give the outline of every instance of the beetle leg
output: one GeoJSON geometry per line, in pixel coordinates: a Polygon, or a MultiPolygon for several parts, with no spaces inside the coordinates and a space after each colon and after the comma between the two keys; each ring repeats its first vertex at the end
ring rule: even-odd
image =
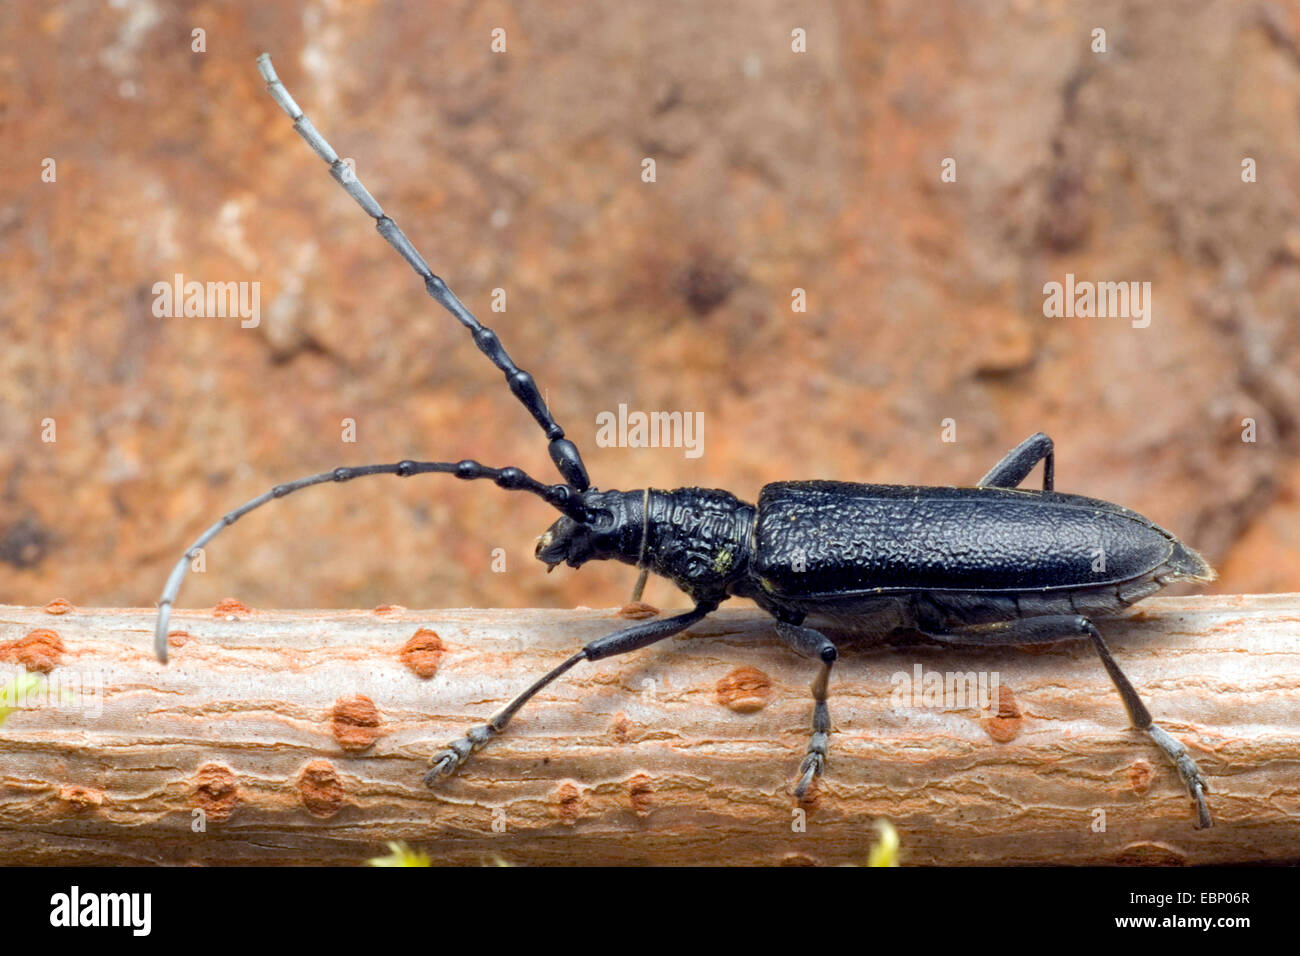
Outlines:
{"type": "Polygon", "coordinates": [[[631,604],[639,603],[642,599],[648,578],[649,568],[642,568],[639,573],[630,597],[628,602],[631,604]]]}
{"type": "Polygon", "coordinates": [[[802,799],[815,777],[821,774],[826,762],[831,725],[827,703],[828,682],[832,667],[837,659],[837,648],[825,635],[814,629],[778,620],[776,627],[778,635],[791,649],[804,656],[820,660],[823,665],[811,685],[814,702],[813,728],[806,755],[800,767],[800,778],[794,789],[795,798],[802,799]]]}
{"type": "Polygon", "coordinates": [[[642,522],[641,543],[637,563],[640,570],[628,603],[634,605],[641,602],[649,573],[649,565],[645,563],[651,513],[651,490],[648,486],[643,492],[642,509],[642,522]]]}
{"type": "Polygon", "coordinates": [[[960,627],[944,632],[925,631],[927,636],[946,643],[988,646],[1051,643],[1074,639],[1090,639],[1119,694],[1134,727],[1146,733],[1174,765],[1196,805],[1198,829],[1214,825],[1204,794],[1209,791],[1208,781],[1184,746],[1154,721],[1131,683],[1115,661],[1096,626],[1087,618],[1079,615],[1052,615],[960,627]]]}
{"type": "Polygon", "coordinates": [[[1026,439],[1011,451],[978,482],[977,487],[1015,488],[1021,483],[1040,460],[1044,461],[1043,491],[1052,491],[1054,486],[1054,446],[1051,438],[1040,431],[1026,439]]]}
{"type": "Polygon", "coordinates": [[[440,776],[452,774],[476,751],[486,744],[492,737],[501,733],[518,710],[530,699],[545,687],[580,662],[600,659],[637,650],[683,631],[716,609],[717,603],[704,603],[687,612],[668,618],[633,625],[593,641],[539,679],[490,718],[486,723],[472,727],[464,736],[453,741],[430,759],[431,770],[425,776],[425,784],[433,788],[440,776]]]}

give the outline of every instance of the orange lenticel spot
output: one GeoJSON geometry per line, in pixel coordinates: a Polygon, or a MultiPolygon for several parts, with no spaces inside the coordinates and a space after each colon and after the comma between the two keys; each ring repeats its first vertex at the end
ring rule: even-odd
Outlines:
{"type": "Polygon", "coordinates": [[[250,609],[240,601],[234,598],[225,598],[216,605],[213,609],[213,615],[219,617],[241,615],[251,613],[250,609]]]}
{"type": "Polygon", "coordinates": [[[768,702],[771,696],[772,684],[770,677],[758,669],[747,665],[735,668],[718,681],[715,689],[717,702],[737,712],[750,713],[762,709],[768,702]]]}
{"type": "Polygon", "coordinates": [[[305,765],[298,778],[297,785],[303,804],[309,813],[319,818],[327,818],[335,814],[343,806],[345,793],[342,782],[333,766],[326,760],[314,760],[305,765]]]}
{"type": "Polygon", "coordinates": [[[399,655],[401,662],[422,678],[430,678],[436,673],[444,650],[443,643],[437,632],[421,627],[404,645],[399,655]]]}
{"type": "Polygon", "coordinates": [[[363,695],[357,695],[350,698],[342,698],[335,704],[332,714],[332,733],[337,742],[345,751],[360,751],[371,747],[382,734],[381,726],[382,720],[376,706],[370,698],[363,695]]]}
{"type": "Polygon", "coordinates": [[[22,638],[11,641],[0,643],[0,660],[6,661],[22,665],[27,671],[35,671],[47,674],[58,665],[65,649],[62,639],[55,631],[43,628],[32,630],[22,638]]]}

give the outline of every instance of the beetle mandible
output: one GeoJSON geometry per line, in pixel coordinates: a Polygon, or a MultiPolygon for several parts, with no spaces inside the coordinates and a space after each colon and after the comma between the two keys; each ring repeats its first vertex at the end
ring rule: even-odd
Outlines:
{"type": "Polygon", "coordinates": [[[166,661],[169,613],[191,559],[223,529],[262,504],[316,484],[373,475],[450,474],[536,495],[562,514],[538,540],[534,554],[550,569],[562,563],[576,568],[591,560],[617,560],[667,578],[690,597],[695,607],[675,616],[638,623],[591,642],[523,691],[502,709],[431,757],[428,785],[453,772],[506,725],[531,697],[577,664],[635,651],[689,629],[731,596],[750,598],[774,618],[776,634],[793,651],[816,660],[812,733],[793,793],[801,799],[825,766],[831,725],[827,703],[828,681],[837,658],[836,644],[805,620],[827,619],[849,628],[911,629],[944,644],[994,646],[1089,640],[1117,689],[1134,728],[1144,731],[1174,765],[1194,801],[1197,827],[1211,827],[1206,780],[1184,745],[1157,724],[1114,659],[1092,618],[1114,616],[1174,581],[1213,581],[1215,573],[1202,557],[1148,519],[1113,503],[1054,491],[1054,443],[1040,432],[1020,443],[972,487],[891,486],[828,481],[780,482],[763,487],[755,506],[719,489],[604,491],[592,488],[580,453],[551,415],[531,375],[514,364],[495,332],[480,323],[424,259],[299,108],[263,53],[256,62],[269,92],[342,187],[374,218],[379,232],[421,277],[428,293],[470,331],[477,346],[505,376],[509,388],[545,432],[562,484],[544,484],[515,467],[493,468],[472,460],[449,462],[408,461],[337,469],[281,484],[224,516],[200,536],[173,569],[159,600],[155,652],[166,661]],[[1042,491],[1018,487],[1040,461],[1043,465],[1042,491]],[[1103,571],[1093,567],[1097,548],[1106,555],[1103,571]]]}

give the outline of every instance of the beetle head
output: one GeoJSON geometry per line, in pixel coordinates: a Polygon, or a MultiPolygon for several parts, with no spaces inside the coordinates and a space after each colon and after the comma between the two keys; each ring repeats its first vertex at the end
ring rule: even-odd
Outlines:
{"type": "Polygon", "coordinates": [[[600,492],[592,490],[582,495],[587,517],[581,521],[563,514],[537,540],[535,556],[552,570],[561,563],[577,568],[587,561],[595,559],[626,558],[630,541],[634,538],[639,542],[641,531],[641,518],[628,513],[625,501],[627,494],[622,492],[600,492]]]}

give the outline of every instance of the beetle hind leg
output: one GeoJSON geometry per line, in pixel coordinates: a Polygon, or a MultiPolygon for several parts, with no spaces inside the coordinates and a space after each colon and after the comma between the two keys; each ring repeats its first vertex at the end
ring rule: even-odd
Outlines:
{"type": "Polygon", "coordinates": [[[1044,462],[1043,481],[1043,491],[1052,491],[1054,487],[1054,446],[1051,438],[1044,433],[1040,432],[1029,437],[1011,451],[978,482],[977,487],[1017,488],[1040,460],[1044,462]]]}
{"type": "Polygon", "coordinates": [[[1078,615],[1046,615],[1007,621],[958,627],[946,630],[925,628],[926,635],[944,643],[987,646],[1051,643],[1074,639],[1090,639],[1120,696],[1134,728],[1145,732],[1173,764],[1195,803],[1198,829],[1212,827],[1213,823],[1205,795],[1209,790],[1208,782],[1185,746],[1154,721],[1131,683],[1115,661],[1096,626],[1086,617],[1078,615]]]}
{"type": "Polygon", "coordinates": [[[1196,805],[1197,817],[1197,828],[1208,828],[1214,825],[1205,796],[1209,789],[1208,782],[1185,746],[1154,721],[1132,685],[1114,660],[1096,627],[1085,618],[1079,618],[1118,691],[1130,716],[1133,726],[1145,732],[1173,764],[1196,805]]]}
{"type": "Polygon", "coordinates": [[[791,649],[804,656],[818,659],[822,666],[811,685],[814,702],[813,727],[806,754],[800,766],[800,776],[793,790],[796,799],[803,799],[814,779],[822,773],[826,764],[831,725],[827,703],[827,696],[830,673],[838,655],[835,645],[822,633],[814,629],[791,623],[778,621],[776,627],[778,635],[791,649]]]}

